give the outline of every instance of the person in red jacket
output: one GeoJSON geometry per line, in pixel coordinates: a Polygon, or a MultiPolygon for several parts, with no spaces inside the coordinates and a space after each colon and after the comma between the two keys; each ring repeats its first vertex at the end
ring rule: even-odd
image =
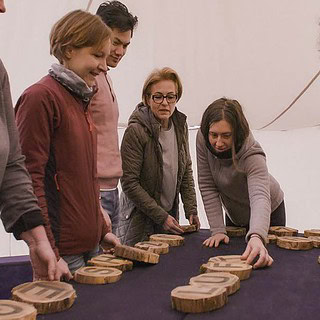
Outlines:
{"type": "Polygon", "coordinates": [[[53,26],[50,36],[50,51],[58,60],[60,64],[53,64],[46,76],[25,90],[19,99],[15,108],[17,124],[23,153],[26,157],[26,165],[31,176],[35,193],[44,218],[47,235],[58,260],[58,265],[67,279],[72,278],[71,273],[86,264],[87,260],[98,254],[100,244],[116,245],[120,241],[108,230],[99,201],[99,188],[97,176],[97,144],[96,130],[90,114],[90,101],[95,93],[95,77],[106,70],[106,59],[110,51],[110,30],[102,21],[100,17],[80,10],[69,12],[53,26]]]}

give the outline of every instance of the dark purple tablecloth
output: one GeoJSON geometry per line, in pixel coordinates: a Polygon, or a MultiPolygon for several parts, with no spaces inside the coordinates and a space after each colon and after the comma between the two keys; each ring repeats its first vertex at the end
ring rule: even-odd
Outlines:
{"type": "Polygon", "coordinates": [[[122,279],[116,283],[104,285],[83,285],[72,282],[78,296],[72,308],[67,311],[55,314],[38,316],[37,319],[98,319],[119,320],[154,319],[158,320],[185,319],[211,319],[222,320],[256,319],[263,320],[302,319],[306,320],[318,318],[320,309],[320,266],[317,261],[320,249],[314,249],[307,251],[294,251],[282,249],[272,244],[267,247],[275,261],[272,267],[253,271],[249,279],[241,282],[241,287],[239,291],[229,297],[228,302],[223,308],[209,313],[193,314],[186,314],[175,311],[171,308],[170,293],[175,287],[188,284],[190,278],[199,274],[199,268],[201,264],[207,262],[208,258],[216,255],[235,254],[241,254],[246,246],[244,238],[232,238],[229,245],[223,245],[216,249],[210,249],[202,247],[202,241],[209,236],[209,230],[202,231],[185,236],[185,245],[181,247],[171,248],[169,254],[161,255],[159,264],[152,266],[136,265],[133,270],[123,273],[122,279]]]}

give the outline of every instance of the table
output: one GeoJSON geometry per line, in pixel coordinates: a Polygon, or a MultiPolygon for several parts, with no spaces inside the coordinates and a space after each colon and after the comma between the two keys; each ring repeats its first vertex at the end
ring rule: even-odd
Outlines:
{"type": "Polygon", "coordinates": [[[112,320],[159,319],[163,320],[194,319],[236,320],[247,319],[275,319],[306,320],[318,318],[320,309],[320,264],[316,261],[320,253],[320,249],[314,249],[307,251],[293,251],[280,248],[273,244],[268,245],[269,252],[275,261],[272,267],[253,271],[250,278],[241,282],[240,290],[229,297],[228,302],[223,308],[209,313],[193,314],[185,314],[171,309],[170,291],[176,287],[188,284],[190,278],[199,274],[199,267],[214,255],[241,254],[246,246],[244,238],[231,238],[229,245],[222,245],[216,249],[202,247],[202,243],[209,235],[209,230],[202,230],[185,236],[185,246],[175,248],[171,247],[168,254],[160,256],[160,262],[156,265],[149,266],[137,263],[132,271],[124,272],[121,280],[116,283],[103,285],[85,285],[72,282],[78,296],[72,308],[64,312],[38,316],[37,319],[105,319],[112,320]]]}

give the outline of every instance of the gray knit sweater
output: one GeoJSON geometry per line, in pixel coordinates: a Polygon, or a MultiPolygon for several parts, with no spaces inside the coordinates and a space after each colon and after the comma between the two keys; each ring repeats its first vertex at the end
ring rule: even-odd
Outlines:
{"type": "Polygon", "coordinates": [[[271,213],[283,202],[284,195],[278,183],[268,172],[265,154],[258,142],[256,142],[252,134],[250,134],[237,154],[239,168],[242,172],[236,170],[231,159],[220,159],[214,156],[208,149],[201,131],[199,130],[196,143],[197,155],[198,177],[199,186],[212,235],[219,233],[226,233],[223,218],[222,205],[224,207],[228,215],[233,223],[238,226],[244,226],[249,225],[249,230],[247,234],[247,239],[253,233],[260,235],[266,243],[269,226],[271,213]]]}
{"type": "MultiPolygon", "coordinates": [[[[8,76],[1,60],[0,61],[0,208],[2,221],[7,232],[14,232],[14,225],[22,215],[28,213],[29,215],[34,213],[38,222],[34,223],[31,228],[42,223],[41,213],[37,204],[37,200],[34,196],[30,178],[24,165],[24,158],[21,154],[18,135],[15,123],[8,76]]],[[[20,231],[24,231],[28,228],[23,227],[20,231]]]]}

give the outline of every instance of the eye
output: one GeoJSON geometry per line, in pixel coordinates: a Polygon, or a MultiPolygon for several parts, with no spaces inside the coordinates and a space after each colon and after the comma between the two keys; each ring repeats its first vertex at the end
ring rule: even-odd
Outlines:
{"type": "Polygon", "coordinates": [[[225,139],[230,139],[232,135],[230,134],[232,133],[227,133],[229,134],[222,134],[222,137],[225,139]]]}

